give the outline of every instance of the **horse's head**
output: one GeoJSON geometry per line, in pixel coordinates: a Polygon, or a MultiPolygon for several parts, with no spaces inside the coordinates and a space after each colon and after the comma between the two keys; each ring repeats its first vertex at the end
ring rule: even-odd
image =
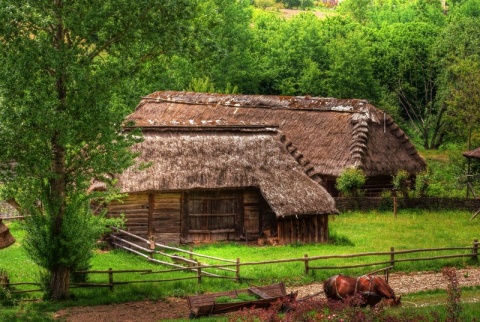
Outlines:
{"type": "Polygon", "coordinates": [[[400,306],[401,304],[401,296],[397,296],[399,297],[395,297],[391,299],[386,299],[385,301],[388,306],[400,306]]]}
{"type": "Polygon", "coordinates": [[[393,290],[383,278],[376,277],[375,276],[374,281],[375,288],[378,294],[379,295],[385,298],[385,303],[386,301],[387,305],[393,306],[397,306],[401,305],[401,296],[397,297],[396,296],[393,290]]]}

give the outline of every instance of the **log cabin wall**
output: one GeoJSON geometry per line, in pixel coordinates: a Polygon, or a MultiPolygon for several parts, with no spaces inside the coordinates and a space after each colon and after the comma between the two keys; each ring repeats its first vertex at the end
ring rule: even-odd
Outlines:
{"type": "Polygon", "coordinates": [[[167,244],[176,244],[180,243],[181,223],[182,193],[178,192],[158,192],[149,194],[151,199],[153,196],[153,211],[150,216],[149,232],[154,236],[156,241],[167,244]]]}
{"type": "Polygon", "coordinates": [[[186,226],[183,230],[188,241],[197,242],[203,242],[233,240],[239,240],[242,233],[244,223],[243,204],[243,194],[241,190],[196,190],[184,193],[183,212],[184,223],[186,226]]]}
{"type": "Polygon", "coordinates": [[[244,191],[243,197],[244,217],[244,225],[242,233],[244,237],[249,239],[258,237],[260,233],[261,226],[262,214],[261,199],[263,199],[258,191],[253,189],[249,189],[244,191]]]}
{"type": "Polygon", "coordinates": [[[328,215],[318,215],[314,216],[308,216],[296,218],[295,216],[284,218],[278,221],[278,239],[280,244],[287,244],[300,242],[303,243],[324,243],[328,241],[328,215]]]}
{"type": "Polygon", "coordinates": [[[126,230],[132,233],[146,238],[148,234],[148,220],[149,216],[148,212],[149,204],[149,197],[147,193],[142,193],[138,194],[129,194],[120,201],[111,202],[107,207],[108,211],[107,217],[119,217],[123,214],[126,220],[125,225],[126,230]]]}
{"type": "Polygon", "coordinates": [[[146,238],[150,235],[154,236],[156,241],[167,244],[177,244],[187,242],[210,242],[230,240],[238,240],[243,237],[251,240],[263,235],[269,237],[278,236],[281,243],[292,243],[300,241],[305,243],[326,242],[328,238],[328,215],[324,215],[287,218],[278,220],[272,210],[262,196],[258,189],[248,188],[242,190],[227,190],[205,191],[133,193],[127,196],[120,202],[113,202],[108,205],[109,216],[117,217],[124,213],[126,221],[126,229],[130,232],[146,238]]]}
{"type": "Polygon", "coordinates": [[[169,244],[178,244],[180,241],[181,203],[182,195],[180,192],[164,192],[166,193],[156,192],[148,193],[134,193],[130,194],[118,202],[113,202],[108,205],[108,217],[119,217],[122,213],[125,217],[125,221],[126,230],[147,239],[150,234],[154,236],[157,242],[169,244]]]}

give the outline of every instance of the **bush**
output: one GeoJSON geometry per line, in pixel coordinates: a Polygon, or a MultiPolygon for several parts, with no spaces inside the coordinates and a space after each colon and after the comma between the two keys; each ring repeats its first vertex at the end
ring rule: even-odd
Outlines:
{"type": "Polygon", "coordinates": [[[9,279],[6,270],[2,269],[0,269],[0,304],[4,306],[11,306],[14,304],[9,287],[9,279]]]}
{"type": "Polygon", "coordinates": [[[363,195],[362,188],[366,181],[366,177],[362,170],[353,168],[346,168],[342,173],[336,180],[336,188],[341,192],[342,196],[349,197],[359,197],[363,195]]]}
{"type": "Polygon", "coordinates": [[[393,185],[394,189],[400,193],[404,198],[408,198],[408,196],[410,189],[411,179],[410,181],[410,176],[407,171],[403,170],[398,170],[397,175],[393,176],[393,185]]]}
{"type": "Polygon", "coordinates": [[[430,172],[431,171],[427,170],[417,175],[415,183],[415,193],[417,197],[426,197],[427,195],[427,190],[430,184],[430,172]]]}

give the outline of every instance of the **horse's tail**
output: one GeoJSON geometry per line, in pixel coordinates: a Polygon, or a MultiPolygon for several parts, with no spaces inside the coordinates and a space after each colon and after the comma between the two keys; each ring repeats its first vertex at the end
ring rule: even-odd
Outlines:
{"type": "Polygon", "coordinates": [[[335,283],[337,275],[329,278],[324,281],[323,286],[324,292],[327,298],[330,299],[336,298],[337,296],[336,288],[335,283]]]}

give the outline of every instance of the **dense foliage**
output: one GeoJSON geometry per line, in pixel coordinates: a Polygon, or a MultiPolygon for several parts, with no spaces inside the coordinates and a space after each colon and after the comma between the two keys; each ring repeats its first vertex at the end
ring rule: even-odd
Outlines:
{"type": "Polygon", "coordinates": [[[54,299],[67,298],[70,272],[86,264],[91,254],[92,243],[101,231],[103,222],[91,219],[90,201],[98,195],[86,193],[93,179],[107,179],[106,174],[117,173],[131,165],[133,156],[128,148],[137,138],[121,132],[121,125],[126,110],[121,94],[124,79],[132,77],[139,66],[153,56],[178,48],[178,39],[166,36],[172,32],[181,35],[191,17],[193,2],[184,0],[158,1],[119,1],[5,0],[0,7],[0,135],[2,142],[0,153],[0,177],[2,197],[15,203],[24,215],[30,215],[26,223],[29,234],[25,244],[31,256],[48,274],[47,293],[54,299]]]}

